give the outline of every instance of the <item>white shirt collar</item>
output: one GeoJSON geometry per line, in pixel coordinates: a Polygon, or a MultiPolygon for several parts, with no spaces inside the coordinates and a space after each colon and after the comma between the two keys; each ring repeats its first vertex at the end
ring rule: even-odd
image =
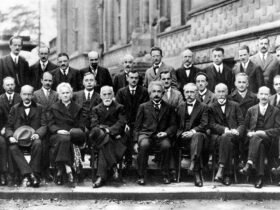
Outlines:
{"type": "Polygon", "coordinates": [[[243,92],[237,91],[243,98],[245,97],[248,91],[249,90],[247,90],[243,92]]]}
{"type": "Polygon", "coordinates": [[[207,91],[207,88],[205,88],[201,93],[199,90],[199,95],[205,95],[207,91]]]}
{"type": "Polygon", "coordinates": [[[248,66],[250,60],[248,59],[249,60],[245,63],[241,62],[242,63],[242,67],[244,67],[246,69],[248,66]]]}
{"type": "Polygon", "coordinates": [[[12,94],[10,94],[6,92],[5,93],[8,99],[10,95],[13,100],[14,95],[14,91],[12,94]]]}
{"type": "Polygon", "coordinates": [[[136,91],[137,86],[133,87],[132,88],[129,84],[129,90],[132,91],[132,90],[136,91]]]}
{"type": "Polygon", "coordinates": [[[94,89],[90,91],[89,91],[86,89],[84,89],[85,94],[87,97],[89,92],[91,97],[94,92],[94,89]]]}
{"type": "Polygon", "coordinates": [[[265,59],[266,59],[268,55],[268,51],[265,53],[259,52],[259,55],[262,60],[263,56],[264,54],[265,59]]]}
{"type": "Polygon", "coordinates": [[[40,63],[42,67],[43,63],[46,67],[48,63],[48,59],[46,62],[42,62],[40,59],[40,63]]]}
{"type": "Polygon", "coordinates": [[[225,98],[222,102],[221,99],[217,99],[217,100],[219,104],[224,106],[226,104],[227,100],[225,98]]]}
{"type": "Polygon", "coordinates": [[[12,58],[13,62],[15,59],[16,57],[17,59],[17,63],[18,61],[19,55],[15,55],[11,52],[10,54],[12,58]]]}
{"type": "Polygon", "coordinates": [[[223,72],[223,63],[222,63],[219,65],[218,65],[213,62],[213,64],[216,70],[219,68],[221,72],[222,70],[223,72]]]}
{"type": "Polygon", "coordinates": [[[162,61],[157,65],[154,64],[154,66],[156,66],[161,67],[162,63],[162,61]]]}
{"type": "Polygon", "coordinates": [[[31,102],[27,104],[23,103],[24,106],[30,106],[31,104],[31,102]]]}
{"type": "Polygon", "coordinates": [[[266,110],[269,104],[268,103],[265,105],[261,105],[263,104],[259,103],[260,108],[264,108],[266,110]]]}
{"type": "Polygon", "coordinates": [[[62,102],[65,106],[66,107],[72,102],[70,101],[67,103],[62,102]]]}
{"type": "MultiPolygon", "coordinates": [[[[66,75],[68,75],[69,71],[69,66],[65,71],[66,75]]],[[[60,68],[61,73],[64,74],[64,71],[60,68]]]]}
{"type": "Polygon", "coordinates": [[[51,89],[47,89],[42,86],[42,89],[45,94],[46,94],[46,93],[51,91],[51,89]]]}
{"type": "Polygon", "coordinates": [[[192,66],[192,65],[191,63],[188,67],[186,64],[182,65],[189,70],[188,68],[191,68],[192,66]]]}

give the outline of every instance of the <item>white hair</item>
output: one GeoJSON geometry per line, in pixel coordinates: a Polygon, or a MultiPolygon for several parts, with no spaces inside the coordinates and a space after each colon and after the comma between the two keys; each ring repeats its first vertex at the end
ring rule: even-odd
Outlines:
{"type": "Polygon", "coordinates": [[[68,88],[68,90],[69,90],[71,94],[71,99],[73,95],[73,89],[69,83],[61,82],[63,83],[61,83],[57,86],[56,90],[59,96],[59,98],[62,92],[62,88],[68,88]]]}
{"type": "Polygon", "coordinates": [[[112,86],[102,86],[100,90],[100,94],[101,96],[103,92],[107,90],[110,90],[108,91],[112,92],[113,96],[114,95],[114,91],[112,86]]]}

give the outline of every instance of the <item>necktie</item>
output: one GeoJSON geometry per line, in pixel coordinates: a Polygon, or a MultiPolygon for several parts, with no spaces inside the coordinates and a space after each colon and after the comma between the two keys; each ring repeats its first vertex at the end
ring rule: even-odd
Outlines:
{"type": "Polygon", "coordinates": [[[221,70],[219,66],[217,67],[217,71],[220,75],[221,74],[221,70]]]}
{"type": "Polygon", "coordinates": [[[10,106],[12,103],[12,99],[11,95],[9,95],[8,99],[10,106]]]}
{"type": "Polygon", "coordinates": [[[90,92],[88,92],[87,101],[90,101],[91,99],[90,92]]]}
{"type": "Polygon", "coordinates": [[[203,100],[204,94],[199,94],[200,101],[203,102],[203,100]]]}
{"type": "Polygon", "coordinates": [[[42,63],[42,70],[45,71],[46,67],[45,63],[42,63]]]}
{"type": "Polygon", "coordinates": [[[50,90],[47,90],[46,93],[46,98],[49,98],[50,92],[50,90]]]}
{"type": "Polygon", "coordinates": [[[260,112],[261,110],[261,115],[264,116],[265,114],[265,110],[266,112],[265,107],[261,107],[260,112]]]}
{"type": "Polygon", "coordinates": [[[135,90],[131,90],[131,95],[135,95],[135,90]]]}
{"type": "Polygon", "coordinates": [[[263,63],[265,63],[265,54],[261,55],[263,56],[262,59],[263,63]]]}
{"type": "Polygon", "coordinates": [[[159,66],[158,65],[154,65],[153,67],[155,75],[156,74],[158,73],[159,66]]]}
{"type": "Polygon", "coordinates": [[[187,106],[191,106],[192,108],[193,104],[191,103],[187,103],[187,106]]]}
{"type": "Polygon", "coordinates": [[[15,57],[14,61],[16,65],[18,64],[17,57],[15,57]]]}

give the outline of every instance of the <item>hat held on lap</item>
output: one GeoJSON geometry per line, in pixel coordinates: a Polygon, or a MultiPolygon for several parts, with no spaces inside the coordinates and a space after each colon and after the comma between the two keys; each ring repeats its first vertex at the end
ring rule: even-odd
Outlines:
{"type": "Polygon", "coordinates": [[[70,131],[70,138],[72,143],[79,146],[83,145],[86,139],[86,134],[81,130],[83,129],[77,128],[72,128],[70,131]]]}
{"type": "Polygon", "coordinates": [[[25,126],[22,126],[16,129],[13,135],[14,138],[18,141],[18,145],[22,147],[30,147],[32,143],[31,138],[31,137],[35,132],[35,131],[32,127],[24,125],[25,126]]]}

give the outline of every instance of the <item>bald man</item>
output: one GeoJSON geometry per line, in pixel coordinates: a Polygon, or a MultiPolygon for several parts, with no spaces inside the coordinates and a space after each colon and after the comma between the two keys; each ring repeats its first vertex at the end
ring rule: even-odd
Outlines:
{"type": "Polygon", "coordinates": [[[238,144],[242,137],[244,132],[244,120],[242,112],[238,104],[235,102],[228,100],[228,87],[224,83],[220,83],[215,86],[215,93],[217,100],[210,105],[210,121],[211,137],[214,148],[218,144],[219,157],[218,162],[218,170],[215,177],[215,181],[222,182],[225,186],[231,185],[231,178],[233,173],[232,164],[232,160],[234,151],[238,149],[238,144]]]}
{"type": "Polygon", "coordinates": [[[39,187],[39,182],[41,170],[41,158],[42,150],[41,139],[45,136],[47,129],[46,120],[45,122],[43,111],[43,107],[32,100],[33,96],[33,86],[26,85],[21,88],[21,92],[20,94],[22,101],[14,106],[12,108],[9,115],[6,130],[5,136],[9,143],[9,153],[10,153],[13,165],[9,167],[10,173],[15,173],[15,169],[18,169],[20,173],[23,177],[27,177],[31,186],[35,187],[39,187]],[[35,130],[35,133],[31,135],[30,139],[31,141],[31,159],[29,163],[26,160],[17,139],[13,136],[15,131],[22,126],[29,126],[35,130]]]}
{"type": "Polygon", "coordinates": [[[261,188],[263,185],[263,180],[265,164],[265,157],[269,156],[269,153],[272,141],[280,135],[280,111],[275,107],[269,104],[270,90],[268,87],[264,86],[259,88],[258,94],[259,104],[252,107],[248,110],[245,120],[245,125],[247,129],[247,136],[249,143],[248,159],[246,164],[244,168],[240,170],[241,174],[250,175],[251,169],[254,168],[256,169],[257,180],[255,184],[255,188],[261,188]]]}
{"type": "Polygon", "coordinates": [[[187,49],[182,52],[182,66],[176,70],[177,81],[179,90],[183,93],[183,88],[185,84],[190,83],[195,83],[195,78],[197,73],[201,71],[200,69],[195,67],[193,64],[193,52],[189,49],[187,49]]]}
{"type": "Polygon", "coordinates": [[[86,72],[90,72],[94,74],[96,82],[94,89],[97,93],[100,93],[100,88],[103,86],[108,85],[106,86],[111,86],[113,85],[111,76],[108,69],[101,66],[99,66],[99,62],[100,58],[98,52],[94,51],[92,51],[88,53],[89,67],[86,67],[82,69],[81,69],[80,73],[81,71],[82,79],[86,72]]]}

